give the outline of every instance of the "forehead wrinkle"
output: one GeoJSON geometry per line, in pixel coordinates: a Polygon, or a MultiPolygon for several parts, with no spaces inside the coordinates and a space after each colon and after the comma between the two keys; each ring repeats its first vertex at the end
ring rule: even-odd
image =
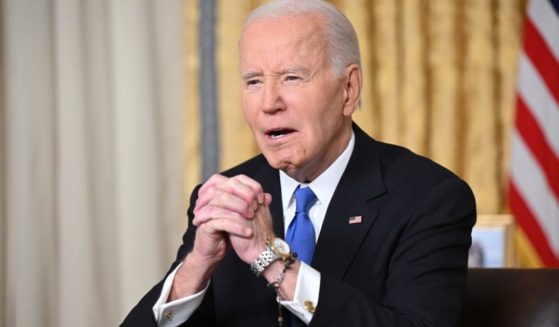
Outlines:
{"type": "MultiPolygon", "coordinates": [[[[268,22],[281,21],[285,20],[287,22],[291,21],[293,17],[280,17],[255,21],[245,26],[241,38],[245,40],[239,43],[239,49],[245,51],[241,51],[241,62],[245,62],[249,68],[246,73],[240,72],[243,79],[259,76],[264,76],[263,68],[266,67],[273,73],[267,75],[278,75],[286,73],[293,73],[302,71],[308,73],[313,72],[318,69],[325,60],[328,62],[328,38],[323,19],[318,15],[319,19],[315,20],[308,20],[313,23],[303,25],[303,28],[298,29],[293,38],[288,38],[280,44],[268,44],[271,46],[263,47],[249,39],[245,33],[254,25],[265,24],[268,22]],[[251,62],[246,60],[246,56],[251,57],[251,53],[260,53],[261,58],[265,58],[266,63],[264,67],[251,67],[251,62]],[[244,42],[248,47],[241,46],[244,42]]],[[[313,14],[295,15],[296,19],[311,16],[316,16],[313,14]]],[[[279,33],[285,33],[291,28],[287,26],[286,30],[279,30],[279,33]]],[[[266,30],[264,28],[256,28],[256,31],[266,30]]],[[[275,39],[274,33],[269,37],[275,39]]],[[[252,29],[250,33],[255,32],[252,29]]]]}

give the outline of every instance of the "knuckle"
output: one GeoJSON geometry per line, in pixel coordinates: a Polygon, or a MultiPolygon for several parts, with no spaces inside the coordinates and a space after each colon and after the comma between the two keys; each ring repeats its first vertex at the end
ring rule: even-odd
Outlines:
{"type": "Polygon", "coordinates": [[[212,207],[208,208],[208,217],[211,218],[216,218],[220,217],[219,209],[217,207],[213,206],[210,206],[212,207]]]}

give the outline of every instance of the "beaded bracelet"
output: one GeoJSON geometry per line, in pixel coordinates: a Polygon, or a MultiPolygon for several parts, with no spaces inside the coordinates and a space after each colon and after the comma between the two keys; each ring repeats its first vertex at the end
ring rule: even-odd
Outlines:
{"type": "Polygon", "coordinates": [[[283,322],[282,307],[279,301],[280,296],[279,293],[279,288],[285,277],[287,271],[291,266],[294,262],[297,255],[296,253],[292,253],[292,255],[288,257],[288,258],[284,260],[285,264],[282,270],[275,281],[266,285],[269,287],[273,287],[275,290],[278,297],[278,323],[279,327],[283,327],[283,322]]]}
{"type": "Polygon", "coordinates": [[[294,261],[292,258],[289,258],[285,260],[285,264],[282,270],[278,275],[277,279],[273,282],[266,285],[269,287],[273,287],[276,291],[277,292],[279,288],[285,277],[287,271],[291,266],[294,261]]]}

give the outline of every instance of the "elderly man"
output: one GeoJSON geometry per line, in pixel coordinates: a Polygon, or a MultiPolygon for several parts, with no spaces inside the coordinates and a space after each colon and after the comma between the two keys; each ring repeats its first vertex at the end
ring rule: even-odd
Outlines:
{"type": "Polygon", "coordinates": [[[352,114],[359,105],[362,77],[357,37],[350,22],[333,6],[321,1],[292,1],[273,2],[256,9],[247,19],[240,40],[240,60],[243,113],[263,154],[210,179],[193,191],[188,212],[190,227],[185,234],[175,262],[166,278],[152,289],[131,312],[122,324],[128,326],[278,326],[452,326],[457,323],[465,284],[468,247],[471,242],[470,232],[475,220],[475,202],[469,187],[448,170],[403,148],[374,141],[352,122],[352,114]]]}

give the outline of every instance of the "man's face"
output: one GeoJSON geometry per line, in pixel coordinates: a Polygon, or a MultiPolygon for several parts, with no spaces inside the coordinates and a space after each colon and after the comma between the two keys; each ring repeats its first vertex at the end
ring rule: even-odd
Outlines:
{"type": "Polygon", "coordinates": [[[335,78],[329,64],[327,43],[322,21],[315,16],[307,14],[253,22],[245,28],[240,41],[240,65],[242,80],[242,105],[244,115],[262,152],[272,167],[282,170],[299,181],[309,181],[314,179],[330,165],[344,149],[351,134],[351,117],[354,107],[347,104],[346,77],[335,78]]]}

